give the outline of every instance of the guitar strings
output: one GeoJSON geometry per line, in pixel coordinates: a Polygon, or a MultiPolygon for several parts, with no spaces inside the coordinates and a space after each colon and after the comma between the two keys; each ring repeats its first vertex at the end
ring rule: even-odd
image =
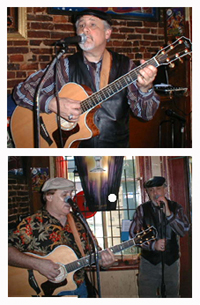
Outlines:
{"type": "MultiPolygon", "coordinates": [[[[174,49],[174,48],[170,49],[172,45],[173,45],[173,47],[176,42],[173,44],[164,48],[163,51],[160,51],[161,53],[155,56],[138,67],[135,68],[111,83],[99,91],[94,93],[83,101],[81,103],[81,107],[82,113],[84,113],[93,108],[104,101],[108,99],[112,96],[121,91],[132,83],[137,80],[138,75],[142,76],[143,77],[140,72],[140,70],[149,65],[153,65],[153,66],[157,67],[167,59],[168,55],[168,50],[173,53],[174,49]]],[[[180,55],[180,51],[179,50],[179,55],[176,59],[176,55],[174,60],[186,55],[191,52],[186,52],[187,54],[184,54],[180,55]]],[[[182,47],[180,43],[179,43],[178,47],[182,47]]],[[[170,61],[166,63],[168,64],[170,61]]]]}
{"type": "Polygon", "coordinates": [[[156,66],[157,66],[157,61],[153,58],[138,67],[135,68],[108,85],[101,90],[97,92],[94,93],[83,101],[81,103],[82,114],[83,113],[89,110],[90,110],[96,106],[100,103],[106,100],[117,93],[121,91],[135,81],[136,81],[140,70],[150,64],[156,66]]]}

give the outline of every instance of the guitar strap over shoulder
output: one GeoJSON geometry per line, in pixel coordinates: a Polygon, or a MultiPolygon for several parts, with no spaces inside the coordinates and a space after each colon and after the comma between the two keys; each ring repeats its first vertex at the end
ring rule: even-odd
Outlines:
{"type": "Polygon", "coordinates": [[[75,224],[74,218],[73,217],[71,213],[70,212],[67,216],[67,219],[72,231],[75,240],[80,252],[83,257],[85,256],[85,253],[84,253],[80,238],[77,228],[75,224]]]}
{"type": "Polygon", "coordinates": [[[101,89],[107,85],[109,81],[109,78],[111,66],[111,55],[110,53],[106,48],[103,55],[103,57],[101,70],[100,77],[100,89],[101,89]]]}

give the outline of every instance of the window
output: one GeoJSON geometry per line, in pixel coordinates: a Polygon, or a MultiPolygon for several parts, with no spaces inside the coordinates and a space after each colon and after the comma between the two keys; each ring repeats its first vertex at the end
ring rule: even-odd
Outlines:
{"type": "MultiPolygon", "coordinates": [[[[122,243],[121,237],[122,225],[122,220],[132,220],[133,215],[137,207],[141,202],[140,177],[139,179],[136,170],[136,166],[137,158],[133,157],[124,157],[122,175],[120,188],[119,193],[119,201],[118,199],[116,210],[108,211],[98,211],[93,217],[86,219],[90,227],[97,239],[99,244],[103,248],[108,248],[122,243]]],[[[76,193],[80,192],[82,189],[79,177],[75,167],[74,157],[64,157],[64,159],[67,163],[67,167],[68,179],[74,181],[76,185],[76,193]]],[[[118,254],[123,259],[124,255],[130,257],[135,254],[139,252],[138,247],[133,247],[123,251],[123,252],[118,254]]]]}
{"type": "MultiPolygon", "coordinates": [[[[141,202],[140,182],[140,178],[136,178],[136,172],[135,168],[136,158],[129,159],[125,157],[124,159],[122,175],[121,184],[119,194],[119,201],[118,199],[116,210],[104,212],[97,212],[94,217],[88,219],[88,222],[95,235],[96,236],[101,247],[104,248],[111,247],[121,243],[123,241],[121,240],[122,222],[124,220],[132,220],[133,215],[137,207],[141,202]]],[[[132,255],[138,253],[138,248],[136,247],[125,249],[121,255],[132,255]]]]}

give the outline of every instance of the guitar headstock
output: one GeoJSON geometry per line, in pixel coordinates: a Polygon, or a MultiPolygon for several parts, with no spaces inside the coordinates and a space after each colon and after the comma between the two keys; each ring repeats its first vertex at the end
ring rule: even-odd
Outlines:
{"type": "Polygon", "coordinates": [[[152,226],[136,234],[136,236],[134,238],[135,244],[138,245],[142,245],[144,243],[148,242],[152,240],[155,240],[157,237],[157,229],[156,231],[155,227],[152,226]]]}
{"type": "Polygon", "coordinates": [[[160,65],[167,65],[183,57],[192,53],[192,45],[191,41],[187,38],[183,36],[182,36],[171,44],[164,48],[159,51],[155,57],[155,58],[159,64],[160,65]]]}

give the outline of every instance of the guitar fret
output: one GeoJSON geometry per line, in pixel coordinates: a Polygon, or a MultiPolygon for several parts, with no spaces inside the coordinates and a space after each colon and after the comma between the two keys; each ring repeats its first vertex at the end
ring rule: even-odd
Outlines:
{"type": "Polygon", "coordinates": [[[97,105],[105,101],[111,97],[112,96],[121,91],[132,83],[137,80],[138,75],[140,75],[140,70],[149,65],[152,65],[156,67],[160,65],[154,56],[153,58],[147,61],[143,64],[138,67],[135,68],[108,85],[99,91],[94,93],[89,97],[85,100],[81,102],[81,106],[82,112],[83,113],[93,108],[97,105]]]}
{"type": "MultiPolygon", "coordinates": [[[[136,245],[140,245],[145,242],[156,239],[157,235],[157,233],[154,227],[151,227],[137,234],[134,238],[124,242],[122,244],[111,247],[110,250],[114,253],[116,253],[128,248],[136,245]]],[[[68,273],[82,268],[95,263],[95,255],[97,254],[91,253],[93,254],[81,258],[76,261],[70,263],[66,265],[65,266],[66,269],[68,273]]],[[[106,251],[108,250],[103,250],[98,253],[101,258],[101,253],[106,251]]]]}
{"type": "Polygon", "coordinates": [[[102,92],[98,94],[101,94],[103,98],[101,99],[104,100],[105,100],[109,98],[111,96],[107,95],[106,94],[105,88],[104,90],[100,91],[102,92]]]}

